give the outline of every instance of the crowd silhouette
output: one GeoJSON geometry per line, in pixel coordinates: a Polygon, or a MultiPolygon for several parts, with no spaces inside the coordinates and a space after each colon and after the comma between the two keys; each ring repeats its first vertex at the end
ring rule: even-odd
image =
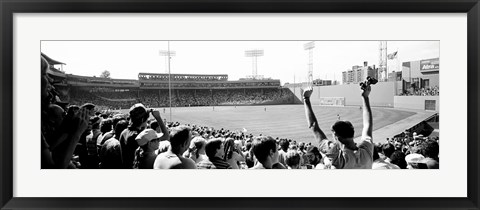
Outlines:
{"type": "MultiPolygon", "coordinates": [[[[374,143],[372,133],[373,122],[369,99],[372,87],[368,86],[360,90],[359,95],[362,99],[363,125],[361,140],[358,144],[353,141],[354,132],[352,122],[339,120],[331,126],[333,135],[329,139],[320,128],[310,103],[311,88],[304,89],[303,96],[307,125],[304,131],[312,133],[317,143],[298,142],[293,139],[263,135],[254,135],[243,130],[232,130],[189,124],[183,125],[177,122],[165,122],[161,116],[160,110],[149,108],[167,106],[167,91],[118,92],[114,94],[105,92],[76,90],[71,92],[71,103],[67,104],[59,100],[58,94],[47,72],[49,64],[42,56],[41,61],[41,168],[46,169],[54,168],[85,169],[408,169],[439,169],[439,140],[408,132],[402,137],[386,139],[381,143],[374,143]],[[109,107],[129,108],[129,114],[124,114],[112,110],[99,112],[98,105],[109,107]]],[[[251,104],[291,97],[291,93],[278,89],[232,90],[199,91],[187,90],[174,91],[172,99],[174,106],[223,105],[251,104]]]]}

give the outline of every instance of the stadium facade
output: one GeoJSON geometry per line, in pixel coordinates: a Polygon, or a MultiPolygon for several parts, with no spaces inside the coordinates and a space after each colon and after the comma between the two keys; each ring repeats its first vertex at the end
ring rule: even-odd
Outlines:
{"type": "Polygon", "coordinates": [[[439,58],[430,58],[432,59],[427,59],[405,62],[402,63],[402,77],[405,82],[405,86],[408,88],[412,86],[419,88],[428,88],[432,87],[439,86],[439,71],[440,67],[439,62],[439,58]]]}
{"type": "MultiPolygon", "coordinates": [[[[65,64],[51,59],[47,59],[50,64],[50,68],[48,74],[54,82],[54,87],[56,95],[63,102],[79,105],[88,102],[92,102],[101,108],[106,109],[123,109],[128,108],[134,103],[143,103],[149,107],[167,107],[172,106],[176,107],[193,106],[248,105],[283,104],[290,104],[294,103],[294,97],[292,92],[287,88],[281,87],[280,80],[267,78],[246,78],[238,80],[228,80],[228,74],[169,74],[147,73],[139,73],[137,80],[125,79],[117,79],[66,74],[57,66],[65,64]]],[[[42,56],[47,57],[43,53],[42,56]]]]}
{"type": "MultiPolygon", "coordinates": [[[[439,111],[439,58],[428,58],[426,59],[403,62],[401,71],[394,71],[389,73],[388,81],[379,81],[374,87],[375,93],[371,95],[370,101],[372,106],[420,110],[439,111]]],[[[365,61],[363,66],[353,66],[351,70],[342,72],[342,85],[338,85],[314,87],[314,94],[311,98],[313,104],[326,105],[357,106],[361,105],[361,99],[358,95],[358,83],[364,81],[367,76],[378,77],[379,69],[375,65],[369,66],[365,61]]],[[[301,98],[301,88],[290,88],[297,98],[301,98]]]]}
{"type": "MultiPolygon", "coordinates": [[[[66,74],[61,69],[65,64],[42,54],[52,66],[48,73],[54,81],[56,90],[61,100],[74,104],[81,104],[87,101],[92,101],[107,108],[128,108],[133,103],[140,102],[153,107],[169,107],[171,98],[173,102],[171,106],[249,105],[286,104],[302,103],[301,87],[294,84],[287,84],[283,87],[278,79],[262,79],[247,78],[236,80],[228,80],[228,74],[186,74],[138,73],[138,79],[116,79],[66,74]]],[[[376,83],[375,92],[371,97],[372,106],[439,111],[438,89],[439,85],[439,58],[402,62],[402,72],[390,72],[388,81],[376,83]],[[426,90],[435,89],[436,94],[424,94],[426,90]]],[[[312,104],[325,105],[331,104],[346,106],[358,106],[362,104],[358,94],[358,83],[367,76],[378,77],[378,69],[364,61],[364,66],[353,66],[351,71],[343,72],[343,85],[335,85],[328,81],[320,81],[315,85],[312,100],[312,104]]]]}
{"type": "MultiPolygon", "coordinates": [[[[138,73],[138,79],[116,79],[66,74],[62,69],[65,64],[42,54],[50,64],[50,68],[47,72],[54,84],[54,92],[60,101],[78,105],[88,102],[94,103],[101,109],[127,109],[134,103],[143,103],[148,107],[161,107],[241,105],[291,104],[302,103],[302,88],[296,84],[281,86],[280,80],[247,78],[229,82],[227,74],[174,74],[138,73]]],[[[435,111],[426,118],[402,129],[421,133],[426,130],[432,130],[432,126],[427,126],[426,122],[432,120],[438,124],[439,98],[438,88],[439,82],[439,58],[402,62],[402,72],[391,72],[389,81],[379,82],[375,85],[375,93],[371,95],[370,100],[372,106],[388,107],[404,109],[428,110],[435,111]],[[434,94],[430,94],[433,89],[434,94]]],[[[376,66],[368,66],[365,61],[364,66],[355,66],[356,73],[346,75],[356,83],[333,85],[327,81],[320,81],[314,85],[314,93],[311,97],[312,104],[332,106],[360,106],[359,88],[357,82],[366,75],[376,77],[376,66]]]]}

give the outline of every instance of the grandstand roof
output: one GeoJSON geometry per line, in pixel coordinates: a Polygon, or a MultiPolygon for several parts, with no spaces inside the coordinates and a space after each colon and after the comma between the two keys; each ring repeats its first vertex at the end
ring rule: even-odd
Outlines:
{"type": "Polygon", "coordinates": [[[41,53],[41,57],[42,56],[46,59],[49,64],[53,65],[57,65],[61,64],[62,65],[66,65],[65,63],[57,61],[49,57],[43,53],[41,53]]]}
{"type": "Polygon", "coordinates": [[[103,80],[108,81],[106,80],[111,80],[110,78],[106,78],[93,76],[87,76],[77,75],[71,74],[67,74],[68,77],[72,77],[83,78],[92,79],[103,80]]]}
{"type": "Polygon", "coordinates": [[[49,68],[47,71],[47,75],[48,73],[51,78],[52,74],[54,76],[65,78],[67,76],[64,73],[59,71],[55,69],[49,68]]]}

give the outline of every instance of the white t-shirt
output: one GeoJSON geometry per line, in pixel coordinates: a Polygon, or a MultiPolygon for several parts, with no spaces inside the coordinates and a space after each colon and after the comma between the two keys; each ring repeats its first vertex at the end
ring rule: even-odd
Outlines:
{"type": "Polygon", "coordinates": [[[373,156],[374,146],[371,137],[362,137],[362,141],[361,143],[357,145],[358,149],[359,150],[351,150],[347,148],[343,147],[343,155],[345,160],[345,164],[343,168],[344,169],[372,169],[373,161],[373,156]]]}
{"type": "Polygon", "coordinates": [[[400,169],[397,165],[390,163],[387,162],[381,159],[378,159],[373,162],[372,169],[400,169]]]}

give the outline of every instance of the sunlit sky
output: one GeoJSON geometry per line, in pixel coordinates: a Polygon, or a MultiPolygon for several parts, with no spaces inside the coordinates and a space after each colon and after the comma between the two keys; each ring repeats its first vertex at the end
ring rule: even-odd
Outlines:
{"type": "MultiPolygon", "coordinates": [[[[309,57],[308,51],[302,46],[309,41],[170,41],[170,50],[175,51],[176,55],[171,60],[170,67],[171,73],[194,74],[228,74],[230,80],[238,80],[252,74],[252,58],[245,57],[245,50],[260,49],[264,51],[264,56],[258,57],[257,66],[257,74],[267,78],[280,79],[282,84],[286,83],[303,82],[307,81],[309,57]]],[[[111,77],[117,79],[138,79],[138,72],[155,73],[164,73],[168,72],[166,56],[160,56],[160,51],[166,51],[168,47],[167,41],[41,41],[41,51],[53,59],[65,63],[63,70],[68,74],[88,76],[99,76],[103,70],[107,70],[111,73],[111,77]]],[[[370,65],[379,65],[379,41],[315,41],[315,47],[313,51],[313,79],[328,79],[342,81],[341,73],[351,68],[355,65],[363,65],[364,60],[370,65]]],[[[410,61],[440,57],[440,43],[436,41],[387,41],[387,53],[398,51],[398,60],[388,60],[388,65],[390,70],[400,69],[401,62],[410,61]]]]}

